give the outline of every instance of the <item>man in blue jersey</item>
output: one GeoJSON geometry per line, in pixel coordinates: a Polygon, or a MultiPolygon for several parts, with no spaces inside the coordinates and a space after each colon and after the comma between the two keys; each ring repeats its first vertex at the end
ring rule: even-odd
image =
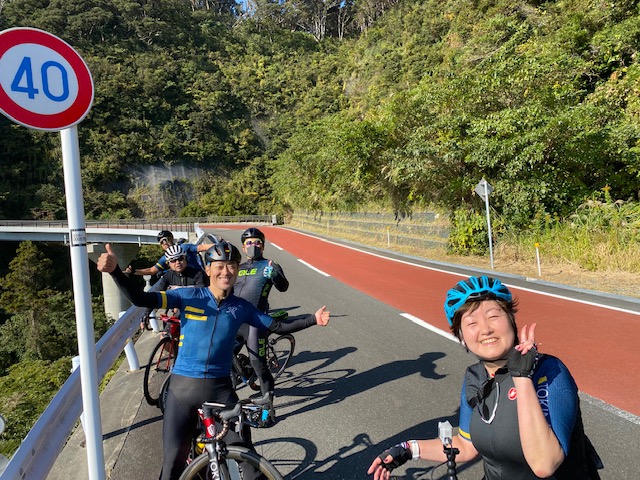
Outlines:
{"type": "MultiPolygon", "coordinates": [[[[237,277],[241,256],[236,247],[227,242],[223,241],[212,245],[205,253],[205,267],[211,281],[207,288],[182,288],[157,292],[142,292],[117,266],[117,258],[107,243],[106,252],[97,260],[98,271],[110,273],[120,288],[134,305],[150,308],[179,308],[181,312],[181,336],[180,351],[173,369],[166,398],[163,427],[163,467],[160,480],[178,479],[185,466],[191,439],[196,429],[198,416],[197,409],[206,401],[222,403],[232,407],[239,399],[232,385],[230,374],[232,359],[238,328],[244,323],[278,333],[289,333],[316,325],[327,326],[331,316],[324,305],[313,314],[290,323],[282,323],[261,312],[247,301],[233,295],[232,290],[237,277]]],[[[238,436],[231,428],[227,438],[227,444],[240,444],[252,448],[250,428],[246,427],[238,436]]],[[[249,465],[243,464],[244,480],[251,480],[258,475],[249,465]]]]}
{"type": "MultiPolygon", "coordinates": [[[[289,283],[280,265],[263,257],[265,245],[265,235],[259,229],[251,227],[245,230],[241,236],[242,248],[248,259],[239,266],[238,279],[234,286],[234,295],[243,298],[251,303],[264,313],[269,313],[268,297],[273,286],[282,293],[288,289],[289,283]]],[[[270,405],[265,409],[266,419],[259,425],[266,428],[275,424],[275,411],[273,407],[274,380],[266,361],[266,344],[269,331],[245,324],[240,327],[238,335],[246,345],[250,362],[259,379],[262,396],[269,393],[271,400],[270,405]]]]}
{"type": "MultiPolygon", "coordinates": [[[[459,281],[447,294],[444,309],[452,332],[479,361],[467,369],[462,388],[460,406],[459,433],[448,439],[448,447],[457,449],[457,460],[463,462],[482,458],[484,466],[484,480],[535,480],[542,478],[561,480],[594,480],[600,478],[596,468],[603,468],[583,429],[577,386],[566,366],[556,357],[539,354],[535,340],[535,323],[522,328],[519,340],[515,317],[517,303],[508,288],[497,279],[481,276],[459,281]]],[[[448,459],[441,439],[405,441],[387,450],[374,459],[368,471],[377,480],[387,480],[392,470],[410,460],[418,458],[446,463],[448,459]]]]}

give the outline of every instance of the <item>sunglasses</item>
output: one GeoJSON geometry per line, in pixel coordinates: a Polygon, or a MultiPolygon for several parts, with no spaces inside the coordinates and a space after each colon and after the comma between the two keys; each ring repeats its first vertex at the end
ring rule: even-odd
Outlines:
{"type": "Polygon", "coordinates": [[[174,263],[184,261],[186,260],[186,257],[184,256],[182,256],[177,258],[171,259],[170,258],[169,263],[174,263]]]}
{"type": "Polygon", "coordinates": [[[162,238],[159,242],[160,245],[162,245],[166,244],[171,245],[172,243],[169,239],[165,238],[162,238]]]}
{"type": "Polygon", "coordinates": [[[244,242],[244,246],[248,246],[247,247],[255,245],[256,246],[262,246],[263,244],[264,243],[260,240],[248,240],[244,242]]]}

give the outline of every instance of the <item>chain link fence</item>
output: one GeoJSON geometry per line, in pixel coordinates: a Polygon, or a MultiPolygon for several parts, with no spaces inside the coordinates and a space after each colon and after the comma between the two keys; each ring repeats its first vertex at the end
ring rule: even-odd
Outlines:
{"type": "Polygon", "coordinates": [[[433,212],[416,213],[408,217],[399,217],[390,213],[319,212],[296,211],[287,224],[304,230],[310,230],[327,235],[354,240],[366,238],[388,246],[402,246],[420,249],[439,248],[446,248],[449,234],[448,220],[440,214],[433,212]]]}

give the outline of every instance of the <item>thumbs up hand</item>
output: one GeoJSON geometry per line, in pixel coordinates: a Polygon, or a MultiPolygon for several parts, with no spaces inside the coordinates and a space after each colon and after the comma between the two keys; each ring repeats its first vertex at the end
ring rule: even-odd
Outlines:
{"type": "Polygon", "coordinates": [[[327,307],[326,306],[322,306],[319,310],[317,310],[315,314],[316,320],[317,325],[324,326],[328,325],[328,324],[330,320],[330,312],[326,309],[327,307]]]}
{"type": "Polygon", "coordinates": [[[270,279],[273,277],[274,269],[272,265],[272,261],[269,261],[268,266],[265,267],[263,271],[263,275],[265,278],[270,279]]]}
{"type": "Polygon", "coordinates": [[[115,252],[111,248],[111,246],[108,242],[105,246],[106,250],[106,253],[101,254],[97,261],[97,269],[101,272],[110,273],[114,271],[118,263],[118,258],[115,252]]]}

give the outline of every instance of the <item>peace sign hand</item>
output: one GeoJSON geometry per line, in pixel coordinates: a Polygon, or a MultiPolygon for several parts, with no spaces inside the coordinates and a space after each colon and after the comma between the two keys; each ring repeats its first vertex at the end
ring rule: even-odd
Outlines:
{"type": "Polygon", "coordinates": [[[516,350],[520,351],[522,355],[525,355],[529,350],[533,348],[537,349],[537,345],[535,342],[535,329],[537,324],[533,323],[528,329],[528,325],[524,325],[520,333],[520,343],[516,346],[516,350]]]}
{"type": "Polygon", "coordinates": [[[529,329],[526,324],[522,329],[520,335],[520,343],[515,348],[511,350],[507,357],[507,367],[512,377],[526,377],[531,378],[538,360],[538,353],[537,346],[534,341],[536,324],[534,322],[529,329]]]}

